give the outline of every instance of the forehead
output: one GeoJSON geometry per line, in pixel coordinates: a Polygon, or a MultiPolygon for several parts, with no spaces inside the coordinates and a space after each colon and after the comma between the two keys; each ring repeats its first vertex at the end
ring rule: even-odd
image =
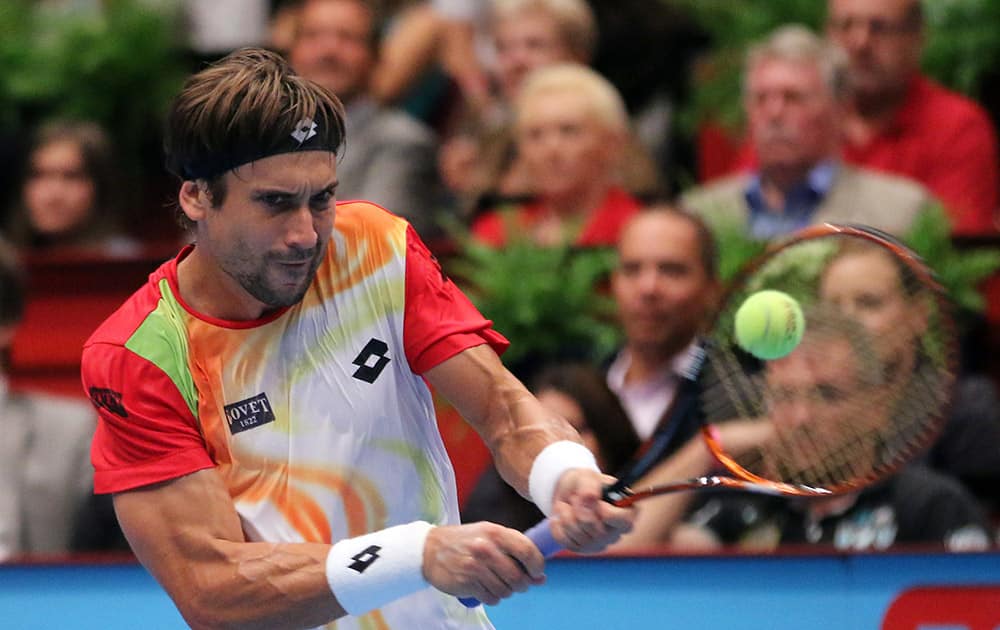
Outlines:
{"type": "Polygon", "coordinates": [[[57,140],[42,145],[35,150],[31,156],[33,163],[52,163],[80,165],[83,160],[82,150],[77,143],[71,140],[57,140]]]}
{"type": "Polygon", "coordinates": [[[227,173],[225,177],[229,185],[253,187],[273,187],[287,189],[324,187],[336,181],[336,154],[328,151],[317,150],[284,153],[271,156],[242,165],[227,173]]]}
{"type": "Polygon", "coordinates": [[[305,3],[300,10],[299,19],[299,27],[303,33],[323,29],[336,28],[367,32],[371,27],[373,17],[368,8],[356,0],[312,0],[305,3]]]}
{"type": "Polygon", "coordinates": [[[542,34],[557,38],[561,41],[561,32],[556,17],[543,9],[535,7],[530,7],[498,16],[495,25],[495,32],[498,37],[507,36],[513,36],[523,32],[535,35],[542,34]]]}
{"type": "Polygon", "coordinates": [[[518,126],[530,125],[553,120],[580,120],[585,119],[599,125],[601,121],[597,114],[596,106],[592,104],[583,90],[575,90],[568,86],[564,88],[552,88],[535,91],[521,100],[518,109],[518,126]]]}
{"type": "Polygon", "coordinates": [[[888,290],[901,288],[901,278],[894,262],[880,251],[857,251],[841,255],[830,262],[823,276],[822,288],[825,292],[842,288],[859,288],[864,287],[883,290],[888,290]]]}
{"type": "Polygon", "coordinates": [[[620,258],[624,260],[639,258],[673,259],[694,262],[700,260],[701,251],[696,228],[690,221],[683,217],[666,213],[650,212],[637,215],[623,230],[620,236],[618,249],[620,258]]]}
{"type": "Polygon", "coordinates": [[[786,59],[775,57],[765,57],[757,62],[750,68],[747,80],[748,89],[752,92],[776,89],[794,89],[804,91],[823,91],[826,86],[819,68],[817,64],[811,61],[786,59]]]}
{"type": "Polygon", "coordinates": [[[853,16],[858,17],[880,17],[894,19],[904,18],[917,0],[829,0],[829,13],[834,16],[841,17],[853,16]]]}
{"type": "Polygon", "coordinates": [[[850,343],[847,339],[826,338],[806,341],[786,357],[768,362],[766,376],[768,383],[773,386],[790,387],[814,387],[818,385],[849,384],[858,380],[857,361],[850,343]]]}

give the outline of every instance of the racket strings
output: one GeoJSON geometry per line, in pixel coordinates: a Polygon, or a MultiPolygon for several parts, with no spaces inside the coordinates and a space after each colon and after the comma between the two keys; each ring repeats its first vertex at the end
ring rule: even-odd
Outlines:
{"type": "MultiPolygon", "coordinates": [[[[889,251],[870,242],[845,244],[844,240],[865,241],[861,238],[839,235],[818,246],[813,238],[787,247],[745,279],[743,288],[731,291],[707,343],[710,369],[701,378],[701,401],[705,421],[719,427],[722,452],[744,470],[735,473],[777,482],[841,490],[863,486],[892,472],[926,445],[937,431],[954,382],[954,334],[938,292],[919,280],[917,273],[900,271],[905,307],[894,326],[877,329],[860,314],[820,296],[819,281],[827,264],[845,251],[889,251]],[[734,312],[750,293],[766,288],[779,289],[798,299],[806,315],[806,333],[801,344],[786,357],[771,361],[756,360],[739,349],[731,335],[734,312]],[[748,445],[743,438],[752,424],[759,424],[755,434],[768,436],[748,445]]],[[[906,266],[894,260],[897,270],[906,266]]]]}

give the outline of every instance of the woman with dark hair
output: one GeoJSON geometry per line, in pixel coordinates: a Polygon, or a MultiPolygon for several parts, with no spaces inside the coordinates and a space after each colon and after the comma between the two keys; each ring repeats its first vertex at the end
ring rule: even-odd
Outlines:
{"type": "Polygon", "coordinates": [[[133,254],[139,245],[121,233],[119,223],[121,181],[116,181],[116,166],[108,134],[97,123],[72,121],[53,121],[37,131],[31,146],[21,190],[21,200],[11,217],[5,230],[10,240],[23,251],[41,251],[65,247],[118,255],[133,254]]]}
{"type": "MultiPolygon", "coordinates": [[[[601,372],[592,365],[584,363],[556,363],[543,368],[533,380],[531,389],[540,403],[552,413],[563,417],[577,430],[587,447],[593,452],[602,471],[613,474],[620,470],[639,446],[639,439],[614,393],[608,388],[601,372]]],[[[495,467],[491,465],[481,476],[462,509],[462,522],[491,521],[511,528],[526,530],[544,517],[534,504],[524,498],[502,480],[495,467]]]]}

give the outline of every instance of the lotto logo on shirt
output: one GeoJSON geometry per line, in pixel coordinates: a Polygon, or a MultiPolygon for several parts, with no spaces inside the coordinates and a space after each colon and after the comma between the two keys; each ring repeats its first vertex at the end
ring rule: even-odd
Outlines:
{"type": "Polygon", "coordinates": [[[231,433],[236,434],[274,421],[275,417],[265,393],[261,393],[251,398],[223,406],[231,433]]]}

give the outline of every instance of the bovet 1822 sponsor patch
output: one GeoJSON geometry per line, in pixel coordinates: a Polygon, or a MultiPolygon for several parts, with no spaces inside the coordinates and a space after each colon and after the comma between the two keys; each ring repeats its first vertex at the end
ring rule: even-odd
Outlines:
{"type": "Polygon", "coordinates": [[[275,416],[265,393],[261,393],[253,397],[224,406],[225,414],[231,433],[235,434],[275,421],[275,416]]]}

